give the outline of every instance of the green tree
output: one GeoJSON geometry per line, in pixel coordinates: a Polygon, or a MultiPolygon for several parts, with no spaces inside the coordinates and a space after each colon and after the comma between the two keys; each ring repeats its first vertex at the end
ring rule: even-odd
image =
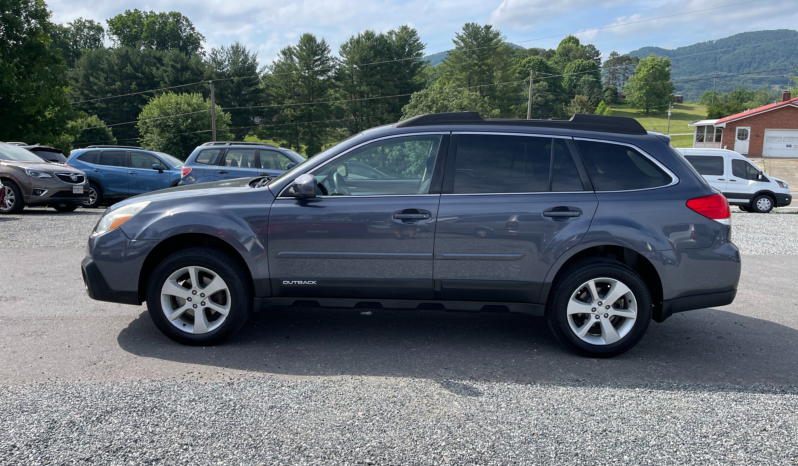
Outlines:
{"type": "Polygon", "coordinates": [[[103,121],[95,115],[90,116],[80,111],[78,118],[70,121],[67,126],[67,131],[72,139],[71,143],[72,147],[77,148],[85,147],[92,144],[116,144],[117,140],[114,136],[111,128],[107,127],[103,121]]]}
{"type": "Polygon", "coordinates": [[[582,59],[577,59],[568,63],[564,70],[564,83],[566,91],[569,95],[581,94],[590,96],[594,92],[601,94],[601,75],[599,66],[593,61],[582,59]],[[590,94],[583,91],[589,90],[590,94]]]}
{"type": "Polygon", "coordinates": [[[612,112],[609,106],[603,101],[600,101],[596,109],[595,114],[609,116],[613,115],[612,114],[612,112]]]}
{"type": "Polygon", "coordinates": [[[103,40],[105,36],[105,31],[101,24],[90,19],[77,18],[77,19],[65,25],[55,25],[51,33],[52,46],[60,50],[66,62],[69,69],[74,68],[75,64],[85,50],[93,50],[104,47],[103,40]]]}
{"type": "MultiPolygon", "coordinates": [[[[140,143],[146,149],[164,152],[179,158],[184,161],[196,147],[211,140],[211,130],[212,126],[210,100],[205,98],[200,93],[190,94],[178,94],[169,92],[151,99],[141,112],[137,125],[142,136],[140,143]]],[[[231,121],[230,115],[222,111],[221,107],[216,105],[216,116],[217,140],[228,140],[233,137],[228,131],[231,121]]]]}
{"type": "Polygon", "coordinates": [[[190,55],[202,52],[202,44],[205,40],[204,36],[195,29],[193,24],[187,17],[176,11],[166,12],[142,11],[134,8],[107,20],[109,36],[117,46],[164,51],[176,50],[190,55]]]}
{"type": "Polygon", "coordinates": [[[604,88],[614,86],[618,89],[622,89],[628,81],[639,61],[639,58],[626,55],[621,55],[614,51],[612,51],[602,65],[604,88]]]}
{"type": "Polygon", "coordinates": [[[500,110],[493,107],[488,98],[481,95],[474,90],[459,88],[453,84],[442,82],[417,92],[412,95],[409,102],[403,109],[402,119],[424,114],[471,111],[476,111],[484,118],[492,118],[500,116],[500,110]]]}
{"type": "Polygon", "coordinates": [[[632,108],[643,109],[647,115],[652,111],[666,111],[672,100],[672,95],[675,89],[671,79],[671,70],[669,57],[659,58],[653,55],[640,61],[629,81],[624,88],[628,101],[632,108]]]}
{"type": "Polygon", "coordinates": [[[569,35],[560,42],[551,60],[558,68],[565,69],[569,63],[578,60],[584,60],[593,61],[597,66],[601,66],[601,55],[597,48],[591,44],[583,45],[577,37],[569,35]]]}
{"type": "Polygon", "coordinates": [[[536,119],[557,118],[564,117],[563,108],[569,101],[564,86],[560,70],[540,56],[530,56],[522,61],[518,66],[515,80],[526,80],[521,93],[522,98],[516,112],[516,117],[526,118],[529,93],[529,81],[530,71],[534,71],[534,79],[532,91],[532,105],[531,118],[536,119]]]}
{"type": "Polygon", "coordinates": [[[505,38],[500,31],[489,25],[481,26],[475,23],[466,23],[453,40],[455,47],[440,66],[444,66],[444,79],[458,86],[477,91],[481,95],[488,98],[495,107],[501,109],[503,116],[513,116],[516,102],[514,98],[517,94],[519,85],[515,84],[499,84],[513,81],[515,71],[511,60],[512,50],[505,43],[505,38]]]}
{"type": "Polygon", "coordinates": [[[262,90],[258,76],[258,67],[257,54],[251,52],[242,44],[236,42],[228,47],[213,48],[208,57],[208,64],[209,78],[214,80],[216,102],[223,107],[231,107],[232,123],[231,131],[235,136],[235,140],[242,140],[250,132],[254,132],[253,121],[258,112],[250,107],[260,105],[262,100],[262,90]]]}
{"type": "Polygon", "coordinates": [[[55,28],[50,21],[50,13],[42,0],[0,0],[0,123],[0,140],[20,140],[32,143],[52,144],[57,143],[66,126],[68,118],[73,114],[67,94],[66,65],[59,51],[51,46],[50,36],[55,28]]]}
{"type": "Polygon", "coordinates": [[[565,113],[570,116],[578,113],[583,114],[595,114],[595,108],[592,104],[587,96],[580,95],[576,95],[571,101],[569,105],[565,109],[565,113]]]}
{"type": "Polygon", "coordinates": [[[267,124],[257,130],[257,135],[262,138],[275,140],[288,147],[311,156],[321,151],[332,126],[329,121],[334,118],[332,107],[328,101],[335,97],[330,94],[335,83],[333,79],[336,68],[336,60],[332,57],[330,48],[325,40],[318,40],[314,35],[307,33],[301,36],[297,44],[282,49],[263,77],[266,105],[264,114],[267,124]]]}
{"type": "Polygon", "coordinates": [[[618,90],[616,86],[611,84],[604,89],[603,97],[603,101],[609,105],[615,104],[619,102],[619,95],[618,90]]]}

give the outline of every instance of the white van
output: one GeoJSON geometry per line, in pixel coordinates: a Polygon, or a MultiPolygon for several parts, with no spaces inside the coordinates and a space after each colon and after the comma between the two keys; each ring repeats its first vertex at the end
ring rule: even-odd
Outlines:
{"type": "Polygon", "coordinates": [[[765,175],[745,157],[734,151],[723,149],[677,148],[685,157],[706,180],[710,185],[723,193],[731,205],[737,205],[743,210],[749,212],[765,213],[769,212],[775,207],[788,206],[792,201],[788,184],[784,181],[765,175]]]}

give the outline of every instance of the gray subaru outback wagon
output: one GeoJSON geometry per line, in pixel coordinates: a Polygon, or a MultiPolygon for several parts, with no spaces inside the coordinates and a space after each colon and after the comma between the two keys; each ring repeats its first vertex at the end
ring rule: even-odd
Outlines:
{"type": "Polygon", "coordinates": [[[145,301],[155,324],[169,337],[184,344],[203,345],[218,343],[242,328],[251,312],[272,306],[313,305],[338,308],[362,306],[390,309],[432,309],[515,312],[544,317],[559,341],[582,355],[610,357],[627,351],[642,338],[651,320],[662,322],[674,313],[729,304],[735,297],[741,266],[739,251],[731,241],[730,211],[726,199],[710,187],[662,135],[650,134],[633,119],[576,114],[571,120],[491,120],[466,112],[420,116],[366,131],[344,141],[275,178],[261,177],[178,187],[129,199],[106,210],[90,238],[82,269],[87,291],[93,299],[138,305],[145,301]]]}

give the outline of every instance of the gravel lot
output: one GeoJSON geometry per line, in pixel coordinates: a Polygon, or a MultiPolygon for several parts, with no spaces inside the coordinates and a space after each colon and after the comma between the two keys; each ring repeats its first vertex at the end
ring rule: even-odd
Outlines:
{"type": "Polygon", "coordinates": [[[212,348],[182,347],[163,337],[151,323],[145,306],[121,306],[87,299],[77,269],[88,236],[102,211],[81,209],[68,215],[35,208],[18,216],[0,216],[0,261],[6,273],[0,281],[0,393],[0,464],[743,464],[797,464],[798,453],[798,304],[793,303],[794,275],[798,267],[798,215],[733,213],[734,240],[744,253],[743,275],[737,300],[731,306],[676,315],[661,325],[653,324],[638,348],[612,361],[580,358],[563,351],[539,320],[516,315],[378,311],[363,317],[358,311],[301,309],[259,313],[234,341],[212,348]]]}

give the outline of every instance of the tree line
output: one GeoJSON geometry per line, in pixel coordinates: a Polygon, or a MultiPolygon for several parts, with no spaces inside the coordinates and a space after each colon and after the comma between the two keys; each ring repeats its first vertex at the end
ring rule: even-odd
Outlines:
{"type": "Polygon", "coordinates": [[[424,60],[425,46],[415,29],[406,25],[384,32],[368,30],[352,35],[334,51],[325,40],[308,33],[279,51],[276,59],[261,68],[256,54],[240,43],[204,49],[205,38],[182,13],[127,10],[101,23],[80,18],[63,25],[51,23],[46,5],[40,0],[5,0],[13,5],[1,13],[0,86],[0,140],[29,140],[68,149],[94,143],[138,144],[185,158],[194,147],[210,139],[210,80],[215,88],[217,139],[243,140],[247,135],[271,141],[312,156],[327,146],[366,129],[424,113],[477,110],[485,118],[527,118],[527,100],[531,100],[531,118],[567,118],[576,113],[611,113],[610,107],[625,97],[631,105],[649,112],[666,110],[673,90],[668,59],[651,57],[640,60],[613,52],[604,61],[598,48],[569,35],[554,49],[510,47],[500,29],[468,22],[455,36],[452,49],[442,63],[434,67],[424,60]]]}

